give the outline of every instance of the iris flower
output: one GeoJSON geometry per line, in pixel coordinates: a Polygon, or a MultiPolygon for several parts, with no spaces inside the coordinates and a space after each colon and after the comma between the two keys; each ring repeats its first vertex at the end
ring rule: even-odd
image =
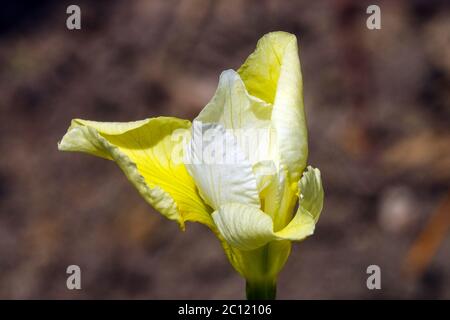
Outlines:
{"type": "Polygon", "coordinates": [[[172,117],[160,117],[131,122],[102,122],[74,119],[65,135],[58,145],[59,150],[82,152],[114,161],[147,202],[168,219],[176,221],[184,231],[186,221],[198,222],[207,226],[218,238],[232,266],[246,279],[247,299],[275,299],[277,276],[284,265],[290,253],[292,241],[300,241],[312,234],[322,209],[324,195],[319,171],[307,165],[308,146],[303,99],[302,79],[296,36],[283,32],[271,32],[260,39],[255,50],[238,70],[225,70],[220,77],[218,87],[213,97],[193,122],[172,117]]]}

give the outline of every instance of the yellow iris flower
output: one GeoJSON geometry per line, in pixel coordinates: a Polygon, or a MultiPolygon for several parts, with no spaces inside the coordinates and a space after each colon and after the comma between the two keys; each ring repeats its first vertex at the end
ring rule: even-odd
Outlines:
{"type": "Polygon", "coordinates": [[[312,234],[322,209],[324,196],[319,169],[306,167],[308,151],[302,89],[302,78],[296,36],[283,32],[274,32],[261,37],[255,49],[238,71],[226,70],[221,75],[215,95],[193,122],[170,117],[159,117],[128,123],[100,122],[75,119],[58,146],[59,150],[83,152],[115,161],[146,201],[167,218],[176,221],[183,230],[187,221],[199,222],[210,228],[219,239],[231,264],[246,280],[248,298],[275,298],[277,276],[288,258],[292,241],[300,241],[312,234]]]}

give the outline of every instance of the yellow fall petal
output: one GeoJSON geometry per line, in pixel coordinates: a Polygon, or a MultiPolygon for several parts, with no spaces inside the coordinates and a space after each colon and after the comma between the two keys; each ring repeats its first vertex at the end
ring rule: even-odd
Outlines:
{"type": "Polygon", "coordinates": [[[135,122],[121,123],[98,122],[76,119],[72,121],[71,127],[58,145],[59,150],[83,152],[111,160],[116,162],[147,202],[169,219],[176,220],[183,229],[185,221],[197,221],[214,228],[210,215],[211,209],[202,200],[199,195],[195,184],[182,162],[182,154],[175,153],[182,150],[181,144],[190,138],[190,121],[167,117],[158,117],[135,122]]]}

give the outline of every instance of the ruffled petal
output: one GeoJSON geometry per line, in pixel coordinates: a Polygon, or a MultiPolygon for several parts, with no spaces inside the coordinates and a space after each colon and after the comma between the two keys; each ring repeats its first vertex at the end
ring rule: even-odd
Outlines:
{"type": "Polygon", "coordinates": [[[197,221],[214,228],[210,215],[211,208],[202,201],[194,182],[188,173],[182,161],[183,157],[183,149],[182,145],[190,139],[190,121],[167,117],[159,117],[133,122],[123,123],[99,122],[76,119],[72,121],[71,127],[58,145],[59,150],[83,152],[115,161],[146,201],[168,218],[176,221],[184,228],[184,221],[197,221]]]}

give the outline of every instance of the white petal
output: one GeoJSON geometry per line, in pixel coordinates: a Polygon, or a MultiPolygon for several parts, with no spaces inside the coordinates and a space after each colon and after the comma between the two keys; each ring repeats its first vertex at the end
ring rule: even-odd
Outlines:
{"type": "Polygon", "coordinates": [[[219,231],[228,243],[235,248],[242,250],[252,250],[264,245],[274,238],[273,231],[273,225],[271,217],[266,214],[257,208],[252,206],[248,206],[243,204],[232,203],[230,204],[225,204],[212,214],[213,219],[219,231]]]}
{"type": "Polygon", "coordinates": [[[267,185],[270,176],[276,173],[278,165],[278,150],[275,144],[276,140],[274,136],[274,131],[271,126],[272,105],[258,98],[249,95],[245,86],[238,73],[233,70],[226,70],[221,74],[218,87],[214,96],[211,100],[201,112],[196,119],[204,123],[214,123],[222,125],[225,129],[230,130],[235,137],[242,151],[246,158],[251,164],[256,177],[259,191],[262,191],[267,185]]]}
{"type": "Polygon", "coordinates": [[[253,173],[251,165],[245,157],[232,133],[224,129],[221,125],[215,124],[206,124],[198,121],[194,121],[193,126],[192,139],[186,151],[185,165],[200,191],[201,196],[212,208],[217,209],[223,204],[232,202],[243,203],[254,206],[259,207],[260,205],[255,175],[253,173]]]}

